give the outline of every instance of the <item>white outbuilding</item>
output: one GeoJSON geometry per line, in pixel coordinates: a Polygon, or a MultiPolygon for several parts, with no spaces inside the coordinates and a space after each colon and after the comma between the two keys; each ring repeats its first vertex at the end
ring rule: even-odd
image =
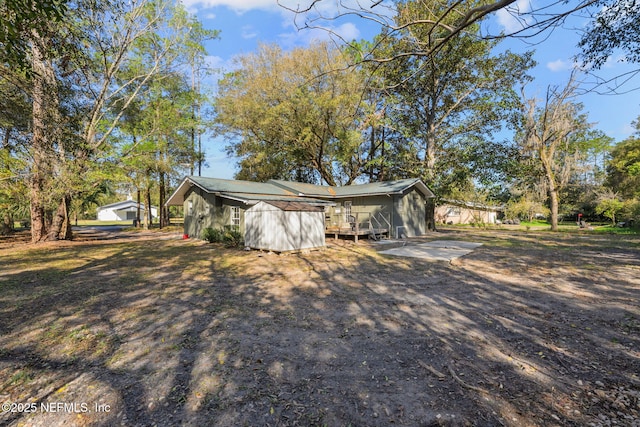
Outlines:
{"type": "MultiPolygon", "coordinates": [[[[138,203],[132,200],[128,200],[119,202],[98,207],[97,212],[97,219],[101,221],[132,221],[136,218],[138,203]]],[[[151,206],[151,213],[153,218],[157,218],[158,212],[156,206],[151,206]]],[[[145,205],[141,203],[140,206],[140,217],[143,218],[146,211],[145,205]]]]}
{"type": "Polygon", "coordinates": [[[245,211],[245,246],[254,249],[267,250],[277,252],[281,252],[320,248],[325,246],[325,218],[324,207],[302,202],[274,201],[261,201],[245,211]]]}

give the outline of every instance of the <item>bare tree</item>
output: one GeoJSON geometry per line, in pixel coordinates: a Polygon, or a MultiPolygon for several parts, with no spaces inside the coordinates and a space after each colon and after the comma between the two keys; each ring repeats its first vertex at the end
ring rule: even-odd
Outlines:
{"type": "Polygon", "coordinates": [[[523,130],[522,147],[524,152],[539,169],[546,185],[551,216],[551,227],[553,231],[558,231],[558,218],[560,191],[569,181],[575,171],[582,152],[584,134],[590,126],[586,121],[586,117],[580,113],[582,105],[573,101],[576,86],[573,77],[563,89],[549,87],[545,98],[540,107],[537,100],[533,98],[527,100],[523,107],[523,130]]]}
{"type": "MultiPolygon", "coordinates": [[[[403,20],[399,24],[397,17],[407,2],[372,0],[364,1],[342,0],[335,1],[319,0],[309,0],[306,5],[288,6],[286,0],[278,0],[279,5],[295,14],[295,24],[298,29],[320,29],[328,32],[337,39],[348,44],[351,40],[344,40],[336,31],[332,30],[332,23],[346,17],[354,17],[372,22],[380,26],[383,37],[392,37],[401,32],[411,34],[413,29],[428,27],[437,30],[446,29],[446,35],[407,51],[387,53],[378,50],[376,43],[363,60],[378,62],[387,62],[408,56],[428,56],[439,50],[450,40],[491,14],[499,12],[508,15],[519,24],[507,32],[485,28],[481,38],[490,39],[510,37],[530,38],[561,25],[568,16],[584,11],[588,17],[592,17],[595,12],[589,9],[603,2],[600,0],[581,0],[577,2],[567,2],[563,0],[549,1],[534,8],[529,1],[526,8],[520,7],[520,2],[513,0],[480,1],[470,5],[470,1],[459,0],[452,2],[437,17],[416,16],[411,20],[403,20]]],[[[430,11],[432,2],[425,0],[416,0],[419,9],[430,11]]]]}
{"type": "Polygon", "coordinates": [[[291,0],[278,0],[279,6],[295,14],[295,25],[299,30],[310,29],[327,31],[339,44],[353,44],[352,40],[346,40],[334,29],[337,22],[346,18],[354,18],[370,22],[380,27],[380,35],[368,51],[361,54],[361,60],[381,64],[392,62],[404,57],[431,56],[454,38],[483,22],[479,36],[487,40],[507,38],[516,38],[525,40],[533,45],[541,43],[556,29],[563,28],[581,35],[575,60],[587,77],[581,86],[581,91],[611,94],[624,93],[638,89],[632,83],[640,72],[640,68],[635,68],[613,77],[602,77],[598,70],[615,51],[623,52],[625,63],[640,63],[640,11],[636,0],[550,0],[537,2],[513,0],[452,1],[434,18],[430,12],[436,8],[436,2],[429,0],[402,1],[398,0],[308,0],[293,6],[291,0]],[[413,38],[414,34],[424,33],[426,28],[442,35],[430,38],[428,43],[413,43],[409,49],[390,52],[382,47],[388,38],[399,37],[413,38]],[[414,9],[426,11],[424,15],[417,15],[409,19],[399,19],[409,4],[418,5],[414,9]],[[493,14],[503,21],[508,20],[511,24],[504,28],[500,25],[484,25],[484,19],[493,14]],[[569,17],[580,17],[580,27],[570,26],[569,17]]]}

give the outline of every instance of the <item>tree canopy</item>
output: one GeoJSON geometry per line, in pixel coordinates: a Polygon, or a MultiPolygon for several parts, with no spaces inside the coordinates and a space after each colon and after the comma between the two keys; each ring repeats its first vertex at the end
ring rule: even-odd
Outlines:
{"type": "Polygon", "coordinates": [[[239,178],[263,181],[271,178],[292,179],[307,182],[322,182],[333,185],[352,182],[362,173],[361,149],[362,137],[357,129],[357,115],[363,91],[363,76],[348,68],[345,54],[330,45],[320,43],[307,48],[298,48],[286,53],[276,45],[261,45],[257,52],[241,56],[238,60],[238,69],[221,80],[215,104],[217,113],[216,121],[218,132],[229,138],[228,152],[240,158],[239,178]]]}
{"type": "MultiPolygon", "coordinates": [[[[125,134],[123,123],[145,96],[156,91],[163,82],[187,79],[186,68],[189,64],[195,65],[204,54],[202,40],[218,36],[216,31],[204,31],[200,24],[180,6],[168,1],[135,0],[131,1],[73,2],[73,9],[63,2],[56,2],[35,13],[13,13],[13,3],[3,3],[2,13],[6,13],[17,25],[7,37],[18,35],[24,39],[12,51],[1,57],[0,79],[4,99],[18,101],[1,117],[0,124],[4,141],[2,150],[16,161],[1,164],[11,177],[20,177],[28,187],[32,240],[36,242],[48,239],[71,238],[69,216],[74,199],[95,195],[95,188],[103,188],[103,183],[112,179],[121,159],[115,145],[125,134]],[[30,31],[20,25],[35,25],[30,31]],[[59,19],[48,19],[54,15],[59,19]]],[[[164,116],[164,127],[175,120],[164,116]]],[[[197,157],[189,152],[188,163],[197,157]]],[[[196,95],[189,98],[195,104],[196,95]]]]}

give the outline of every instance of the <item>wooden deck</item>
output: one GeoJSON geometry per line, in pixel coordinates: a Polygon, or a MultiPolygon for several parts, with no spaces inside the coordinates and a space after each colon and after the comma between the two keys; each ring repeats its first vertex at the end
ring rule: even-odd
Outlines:
{"type": "Polygon", "coordinates": [[[341,236],[353,236],[356,244],[360,236],[365,236],[378,240],[385,237],[389,238],[391,225],[390,219],[381,214],[375,214],[371,212],[349,212],[349,213],[329,215],[325,217],[325,235],[334,235],[335,241],[341,236]]]}
{"type": "Polygon", "coordinates": [[[324,231],[326,235],[334,235],[334,239],[337,240],[341,236],[353,236],[356,243],[358,242],[359,236],[372,236],[376,240],[382,238],[385,234],[388,238],[389,230],[384,228],[364,229],[340,228],[328,228],[324,231]]]}

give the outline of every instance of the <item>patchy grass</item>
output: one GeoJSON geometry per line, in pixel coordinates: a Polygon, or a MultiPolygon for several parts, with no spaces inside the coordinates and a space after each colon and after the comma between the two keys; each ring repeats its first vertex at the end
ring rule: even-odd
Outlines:
{"type": "Polygon", "coordinates": [[[2,402],[86,402],[93,410],[86,412],[1,412],[2,425],[372,425],[476,425],[480,426],[633,425],[639,420],[640,324],[640,237],[619,235],[451,228],[420,239],[410,239],[407,244],[439,239],[466,240],[484,243],[470,254],[452,263],[382,256],[374,243],[331,242],[327,250],[283,255],[242,251],[194,240],[165,239],[166,235],[150,233],[126,240],[66,242],[0,248],[0,395],[2,402]],[[109,405],[109,411],[95,411],[95,404],[109,405]]]}
{"type": "MultiPolygon", "coordinates": [[[[530,222],[524,221],[517,225],[501,224],[496,225],[492,224],[478,225],[463,224],[447,225],[439,225],[438,230],[480,230],[507,231],[516,232],[520,231],[533,232],[540,232],[547,231],[551,233],[551,227],[548,222],[540,220],[530,222]]],[[[640,235],[640,227],[625,228],[617,227],[610,224],[594,223],[590,225],[592,229],[581,229],[575,223],[569,222],[561,222],[558,226],[558,231],[571,234],[596,234],[635,235],[640,235]]]]}

